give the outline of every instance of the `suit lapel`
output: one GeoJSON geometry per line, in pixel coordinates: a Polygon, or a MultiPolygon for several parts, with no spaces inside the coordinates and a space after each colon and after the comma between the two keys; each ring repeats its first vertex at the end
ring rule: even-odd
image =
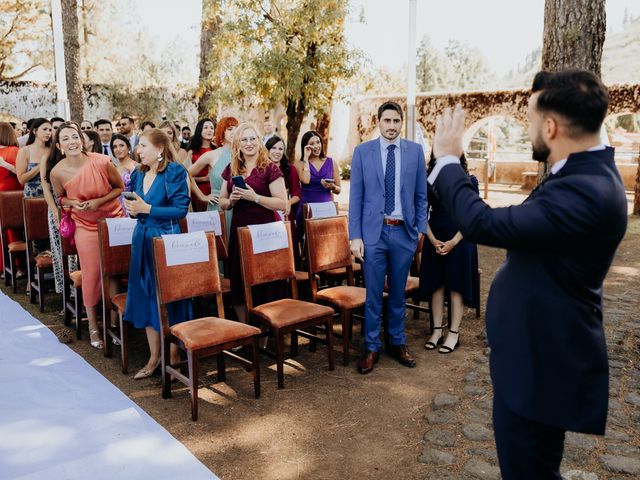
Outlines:
{"type": "Polygon", "coordinates": [[[400,161],[400,189],[402,192],[404,183],[403,180],[406,176],[408,165],[409,150],[407,142],[402,139],[400,141],[401,154],[400,161]]]}
{"type": "Polygon", "coordinates": [[[372,156],[376,173],[381,187],[384,192],[384,177],[382,165],[381,149],[379,140],[372,142],[371,147],[372,145],[372,156]]]}

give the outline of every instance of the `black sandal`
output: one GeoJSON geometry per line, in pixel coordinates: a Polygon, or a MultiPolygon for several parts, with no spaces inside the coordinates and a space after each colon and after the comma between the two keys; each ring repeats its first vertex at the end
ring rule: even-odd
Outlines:
{"type": "MultiPolygon", "coordinates": [[[[432,350],[436,349],[438,345],[441,345],[444,341],[444,336],[441,334],[439,338],[436,343],[429,341],[424,345],[424,348],[428,350],[432,350]]],[[[442,326],[438,327],[433,327],[433,330],[442,330],[442,326]]]]}
{"type": "MultiPolygon", "coordinates": [[[[454,350],[460,346],[460,343],[459,336],[453,348],[449,347],[450,346],[443,345],[439,348],[438,353],[443,354],[449,354],[453,352],[454,350]]],[[[458,336],[459,332],[457,331],[449,330],[449,333],[457,334],[458,336]]]]}

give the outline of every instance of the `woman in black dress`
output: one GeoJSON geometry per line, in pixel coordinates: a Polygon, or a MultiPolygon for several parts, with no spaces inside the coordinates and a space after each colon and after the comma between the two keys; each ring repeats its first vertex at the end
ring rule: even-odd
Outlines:
{"type": "MultiPolygon", "coordinates": [[[[433,320],[433,332],[424,347],[429,350],[436,349],[440,344],[439,353],[451,353],[459,344],[459,328],[464,311],[464,305],[471,306],[476,304],[478,257],[476,244],[466,241],[435,195],[429,195],[430,211],[427,232],[428,241],[424,242],[420,272],[420,292],[423,299],[430,302],[433,320]],[[445,340],[442,324],[445,298],[446,294],[450,296],[451,323],[445,340]]],[[[435,158],[432,153],[427,172],[428,176],[435,164],[435,158]]],[[[475,176],[471,175],[469,177],[474,188],[478,193],[478,182],[475,176]]],[[[462,167],[468,175],[467,161],[464,155],[460,158],[462,167]]]]}

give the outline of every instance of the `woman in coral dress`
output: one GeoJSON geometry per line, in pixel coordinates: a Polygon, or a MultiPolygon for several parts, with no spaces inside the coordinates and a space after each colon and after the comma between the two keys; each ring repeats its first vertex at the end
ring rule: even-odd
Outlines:
{"type": "Polygon", "coordinates": [[[97,223],[100,218],[123,217],[123,211],[117,199],[123,191],[122,178],[108,156],[84,151],[82,132],[75,122],[65,122],[57,130],[54,139],[54,144],[57,154],[49,157],[47,169],[47,176],[62,207],[71,208],[72,216],[76,226],[74,238],[79,257],[83,280],[83,301],[88,315],[91,346],[95,348],[102,348],[103,344],[97,323],[97,306],[101,299],[100,252],[97,229],[97,223]]]}
{"type": "MultiPolygon", "coordinates": [[[[0,191],[22,190],[22,186],[18,180],[16,174],[16,160],[19,148],[14,128],[7,122],[0,122],[0,191]]],[[[8,244],[20,240],[20,231],[8,230],[8,244]]],[[[0,253],[0,272],[3,271],[3,259],[0,253]]]]}

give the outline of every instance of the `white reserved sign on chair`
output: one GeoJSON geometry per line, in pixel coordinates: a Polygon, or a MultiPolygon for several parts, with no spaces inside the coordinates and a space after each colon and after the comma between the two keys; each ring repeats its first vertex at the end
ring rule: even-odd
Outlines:
{"type": "Polygon", "coordinates": [[[335,203],[331,201],[326,202],[308,203],[309,207],[311,210],[311,217],[315,219],[336,216],[337,214],[335,203]]]}
{"type": "Polygon", "coordinates": [[[187,225],[188,233],[200,231],[211,231],[217,236],[223,235],[222,234],[220,215],[218,211],[206,211],[202,212],[189,212],[186,217],[187,225]]]}
{"type": "Polygon", "coordinates": [[[137,223],[137,220],[133,218],[107,218],[106,222],[108,230],[109,240],[109,246],[112,247],[127,245],[131,245],[132,241],[133,232],[137,223]]]}
{"type": "Polygon", "coordinates": [[[172,266],[196,263],[205,262],[209,261],[209,255],[208,242],[204,231],[199,231],[190,233],[178,234],[162,235],[165,248],[166,262],[166,266],[172,266]]]}
{"type": "Polygon", "coordinates": [[[287,231],[284,223],[279,221],[265,224],[253,225],[248,225],[252,237],[253,253],[258,254],[276,250],[288,248],[289,247],[287,231]]]}

